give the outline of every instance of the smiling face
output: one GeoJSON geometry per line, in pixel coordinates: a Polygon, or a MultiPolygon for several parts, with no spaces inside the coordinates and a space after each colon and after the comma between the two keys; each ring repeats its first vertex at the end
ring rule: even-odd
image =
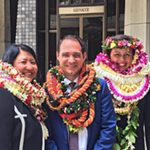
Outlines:
{"type": "Polygon", "coordinates": [[[31,81],[30,82],[36,77],[38,70],[37,64],[33,56],[28,52],[21,50],[20,51],[20,52],[16,58],[13,64],[13,65],[16,69],[17,70],[23,74],[27,80],[31,81]]]}
{"type": "Polygon", "coordinates": [[[130,66],[132,63],[133,57],[132,50],[128,49],[130,48],[124,48],[120,49],[118,48],[114,48],[116,49],[112,49],[110,54],[110,58],[112,62],[116,63],[121,71],[123,71],[130,67],[130,66]]]}
{"type": "Polygon", "coordinates": [[[64,74],[66,78],[67,78],[72,81],[76,78],[77,78],[83,65],[86,58],[86,52],[82,53],[81,48],[81,46],[79,42],[74,39],[64,39],[61,44],[60,47],[60,49],[58,53],[57,54],[57,58],[64,74]]]}

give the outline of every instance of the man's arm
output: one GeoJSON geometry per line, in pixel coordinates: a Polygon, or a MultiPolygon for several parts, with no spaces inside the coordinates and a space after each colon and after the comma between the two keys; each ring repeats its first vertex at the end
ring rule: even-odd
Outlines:
{"type": "Polygon", "coordinates": [[[104,80],[100,79],[101,91],[99,92],[101,92],[98,98],[101,102],[101,129],[100,133],[99,138],[94,146],[94,150],[112,150],[112,146],[113,146],[116,136],[116,116],[114,110],[113,104],[112,102],[112,98],[109,90],[107,86],[107,84],[104,80]]]}

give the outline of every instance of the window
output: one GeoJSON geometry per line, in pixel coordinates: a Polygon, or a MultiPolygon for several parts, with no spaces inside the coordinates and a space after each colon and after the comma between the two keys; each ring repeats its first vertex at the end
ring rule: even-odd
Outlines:
{"type": "Polygon", "coordinates": [[[107,31],[106,36],[108,36],[109,34],[109,36],[117,34],[123,34],[124,32],[124,16],[125,4],[125,0],[107,0],[107,8],[106,6],[107,12],[107,23],[106,21],[107,31]]]}

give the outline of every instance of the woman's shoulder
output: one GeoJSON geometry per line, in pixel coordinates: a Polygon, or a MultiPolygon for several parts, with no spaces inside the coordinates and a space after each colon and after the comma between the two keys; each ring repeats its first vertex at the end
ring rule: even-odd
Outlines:
{"type": "Polygon", "coordinates": [[[7,89],[1,88],[0,89],[0,97],[6,97],[11,98],[11,94],[7,89]]]}
{"type": "MultiPolygon", "coordinates": [[[[149,90],[143,98],[143,101],[145,101],[145,104],[149,106],[146,107],[149,107],[150,105],[150,88],[149,90]]],[[[141,101],[142,101],[142,100],[141,99],[141,101]]]]}
{"type": "Polygon", "coordinates": [[[6,89],[2,88],[0,88],[0,102],[1,106],[3,103],[4,107],[5,105],[8,106],[13,107],[15,104],[17,100],[17,99],[11,92],[6,89]]]}
{"type": "Polygon", "coordinates": [[[13,96],[8,90],[1,88],[0,89],[0,113],[1,115],[0,116],[6,116],[4,117],[8,116],[12,116],[14,111],[14,102],[12,96],[13,96]]]}

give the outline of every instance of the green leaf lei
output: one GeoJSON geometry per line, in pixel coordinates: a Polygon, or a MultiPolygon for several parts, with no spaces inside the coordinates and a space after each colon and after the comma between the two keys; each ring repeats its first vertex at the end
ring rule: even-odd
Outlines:
{"type": "MultiPolygon", "coordinates": [[[[113,146],[113,150],[132,150],[134,149],[134,145],[132,144],[135,144],[137,135],[136,132],[139,125],[138,120],[139,122],[139,115],[140,111],[138,107],[139,106],[134,106],[134,108],[132,112],[132,113],[127,115],[127,124],[125,128],[124,129],[120,128],[122,127],[116,126],[117,134],[116,140],[117,140],[115,144],[113,146]]],[[[121,118],[117,113],[117,121],[120,121],[121,119],[121,118]]]]}

